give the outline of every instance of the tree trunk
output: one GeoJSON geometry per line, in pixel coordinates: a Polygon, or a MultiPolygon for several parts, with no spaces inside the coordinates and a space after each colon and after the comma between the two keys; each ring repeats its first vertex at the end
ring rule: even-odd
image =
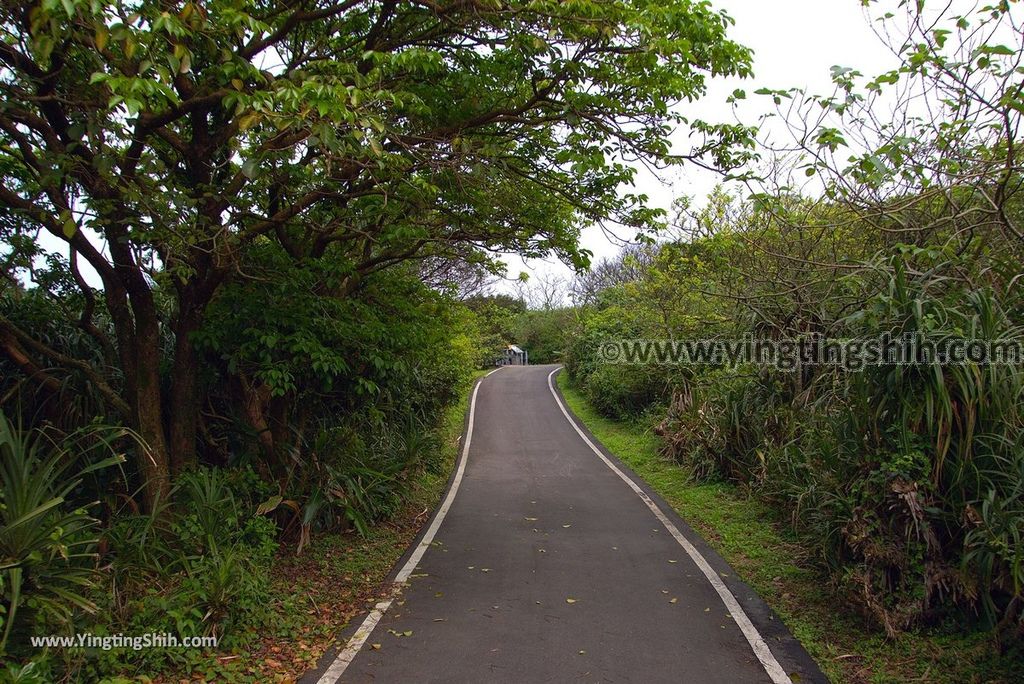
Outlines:
{"type": "Polygon", "coordinates": [[[181,311],[175,330],[175,342],[168,407],[170,468],[174,476],[194,466],[197,462],[196,451],[199,406],[197,377],[198,373],[198,363],[191,339],[191,335],[199,326],[199,317],[191,310],[181,311]]]}
{"type": "Polygon", "coordinates": [[[174,476],[195,466],[197,462],[197,445],[201,401],[199,395],[199,363],[192,340],[193,333],[200,329],[206,308],[229,271],[222,265],[215,264],[210,252],[199,249],[193,255],[197,275],[187,280],[176,280],[175,285],[178,296],[178,313],[174,323],[175,340],[168,400],[168,429],[171,471],[174,476]]]}
{"type": "Polygon", "coordinates": [[[154,511],[159,503],[167,501],[170,490],[170,474],[168,449],[164,429],[159,371],[160,365],[160,349],[158,329],[155,318],[149,321],[140,322],[136,342],[137,355],[135,405],[137,429],[149,449],[141,449],[138,458],[139,471],[143,481],[143,498],[146,511],[154,511]]]}
{"type": "Polygon", "coordinates": [[[283,396],[271,397],[268,403],[267,413],[268,423],[271,433],[276,455],[283,457],[289,447],[290,441],[290,414],[294,400],[290,392],[283,396]]]}
{"type": "Polygon", "coordinates": [[[264,456],[259,469],[264,476],[269,476],[274,463],[275,445],[273,434],[267,420],[267,409],[270,399],[270,392],[266,385],[258,385],[243,374],[237,376],[243,410],[247,424],[254,432],[264,456]]]}

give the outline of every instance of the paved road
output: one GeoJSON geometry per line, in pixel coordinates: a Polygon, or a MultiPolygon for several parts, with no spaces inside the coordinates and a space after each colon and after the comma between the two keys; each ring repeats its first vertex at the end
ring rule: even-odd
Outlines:
{"type": "Polygon", "coordinates": [[[342,682],[753,682],[826,681],[809,657],[759,598],[652,492],[587,433],[568,418],[552,388],[554,366],[506,367],[479,382],[468,427],[470,443],[441,510],[393,575],[408,585],[393,601],[383,603],[345,632],[337,651],[326,656],[318,669],[302,681],[342,682]]]}

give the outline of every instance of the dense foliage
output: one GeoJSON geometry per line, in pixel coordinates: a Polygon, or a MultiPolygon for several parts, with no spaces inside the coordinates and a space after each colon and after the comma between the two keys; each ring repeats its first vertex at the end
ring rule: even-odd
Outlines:
{"type": "Polygon", "coordinates": [[[681,201],[677,237],[647,252],[631,251],[584,279],[578,287],[588,295],[566,364],[571,378],[601,413],[623,419],[647,418],[663,439],[665,455],[689,467],[697,478],[726,478],[775,504],[833,577],[838,591],[889,635],[921,625],[978,625],[1011,642],[1024,631],[1024,377],[1020,366],[941,362],[857,365],[602,364],[601,344],[610,340],[865,340],[912,335],[933,343],[956,338],[1024,342],[1024,304],[1020,289],[1024,176],[1016,152],[1022,113],[1020,33],[1006,6],[991,7],[970,17],[937,18],[920,6],[908,9],[902,69],[870,80],[848,69],[833,69],[838,94],[818,99],[796,91],[766,91],[790,118],[794,139],[782,164],[745,199],[718,189],[697,213],[681,201]],[[797,187],[793,177],[821,179],[817,191],[797,187]],[[927,117],[914,112],[923,98],[932,108],[927,117]],[[890,122],[881,114],[882,103],[895,114],[890,122]]]}
{"type": "MultiPolygon", "coordinates": [[[[82,301],[64,317],[104,353],[101,364],[89,356],[67,354],[6,314],[0,321],[4,353],[42,390],[54,393],[66,368],[86,375],[107,414],[137,430],[150,449],[137,463],[148,508],[168,493],[174,475],[195,465],[202,442],[201,362],[193,342],[232,283],[252,283],[247,266],[315,280],[318,296],[352,297],[368,277],[401,262],[432,257],[489,261],[485,251],[515,251],[529,257],[552,253],[580,267],[587,262],[576,241],[584,221],[612,220],[643,231],[657,214],[639,196],[618,192],[636,174],[628,159],[670,160],[667,133],[682,117],[671,105],[701,95],[708,75],[748,73],[749,53],[724,37],[729,20],[702,3],[511,2],[400,3],[388,0],[282,3],[233,0],[209,3],[46,1],[2,7],[0,135],[2,139],[0,205],[6,272],[25,272],[40,255],[41,234],[70,256],[41,288],[82,301]]],[[[288,385],[291,369],[261,370],[243,390],[252,404],[288,385]]],[[[704,126],[705,151],[723,159],[745,130],[704,126]]],[[[338,361],[322,357],[328,375],[338,361]]]]}

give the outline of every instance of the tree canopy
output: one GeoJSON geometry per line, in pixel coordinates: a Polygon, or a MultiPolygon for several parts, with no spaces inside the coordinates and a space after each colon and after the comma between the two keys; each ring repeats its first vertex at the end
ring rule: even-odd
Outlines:
{"type": "MultiPolygon", "coordinates": [[[[39,370],[40,360],[87,371],[113,411],[142,434],[153,453],[142,465],[153,496],[164,489],[168,471],[189,466],[195,454],[196,355],[191,338],[201,327],[207,307],[225,283],[245,277],[245,253],[269,244],[286,263],[320,273],[312,288],[333,297],[349,297],[369,275],[408,259],[452,256],[486,262],[488,253],[513,250],[529,256],[553,253],[580,268],[589,258],[576,242],[581,225],[609,220],[641,231],[659,217],[641,197],[621,190],[636,174],[630,160],[682,161],[670,156],[667,134],[685,119],[673,105],[700,97],[710,76],[748,74],[750,54],[725,36],[731,20],[702,1],[446,1],[165,2],[44,1],[3,7],[0,49],[0,162],[5,179],[0,201],[10,266],[30,264],[40,231],[68,245],[64,280],[87,300],[78,323],[108,354],[100,365],[63,355],[3,318],[5,353],[39,370]],[[173,332],[170,388],[160,388],[158,345],[164,327],[173,332]],[[86,262],[103,285],[91,287],[86,262]],[[110,332],[95,317],[110,315],[110,332]]],[[[698,125],[706,137],[692,155],[727,155],[735,129],[698,125]]]]}

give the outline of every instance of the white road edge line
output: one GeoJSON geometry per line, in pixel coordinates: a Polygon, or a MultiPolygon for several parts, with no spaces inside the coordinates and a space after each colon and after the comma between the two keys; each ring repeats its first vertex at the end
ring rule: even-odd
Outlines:
{"type": "MultiPolygon", "coordinates": [[[[470,400],[466,437],[453,482],[438,512],[421,540],[405,564],[396,575],[391,591],[392,597],[378,603],[365,619],[343,649],[319,679],[317,684],[333,684],[338,681],[352,661],[361,649],[380,620],[389,608],[402,586],[406,582],[429,547],[453,502],[463,478],[473,432],[477,394],[482,383],[477,382],[470,400]]],[[[499,368],[485,376],[489,376],[499,368]]]]}
{"type": "Polygon", "coordinates": [[[645,492],[638,485],[599,450],[575,422],[555,390],[552,378],[561,368],[557,368],[548,375],[548,387],[566,419],[592,451],[642,499],[647,506],[690,557],[716,591],[739,627],[755,654],[774,684],[791,684],[791,679],[773,655],[767,643],[753,625],[735,597],[703,556],[645,492]]]}

